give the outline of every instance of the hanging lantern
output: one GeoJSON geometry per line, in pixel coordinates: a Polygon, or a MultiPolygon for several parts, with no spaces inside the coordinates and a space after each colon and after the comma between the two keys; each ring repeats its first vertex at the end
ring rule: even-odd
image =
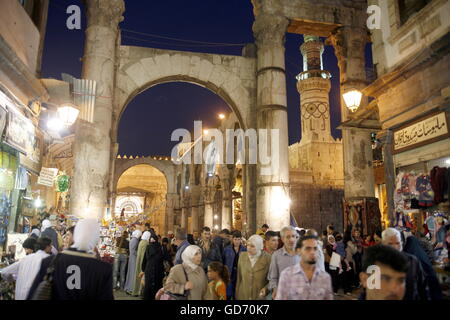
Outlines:
{"type": "Polygon", "coordinates": [[[63,175],[59,175],[56,180],[56,191],[59,192],[65,192],[69,189],[70,181],[69,176],[64,174],[63,175]]]}
{"type": "Polygon", "coordinates": [[[66,104],[58,108],[58,116],[59,118],[66,126],[70,126],[74,124],[79,114],[79,111],[74,105],[70,104],[66,104]]]}
{"type": "Polygon", "coordinates": [[[362,93],[359,90],[353,89],[343,94],[343,97],[348,109],[350,109],[351,112],[355,112],[359,107],[361,102],[362,97],[362,93]]]}

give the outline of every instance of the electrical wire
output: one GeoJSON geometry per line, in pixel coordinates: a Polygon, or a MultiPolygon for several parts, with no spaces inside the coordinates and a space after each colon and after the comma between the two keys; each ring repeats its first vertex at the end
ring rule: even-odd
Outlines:
{"type": "Polygon", "coordinates": [[[244,46],[248,43],[225,43],[209,42],[193,40],[189,40],[171,37],[163,36],[155,34],[140,32],[123,28],[121,28],[121,31],[147,36],[157,38],[176,41],[183,42],[188,42],[198,44],[212,45],[223,46],[244,46]]]}
{"type": "Polygon", "coordinates": [[[177,44],[167,43],[146,39],[144,39],[133,37],[126,35],[122,35],[122,38],[128,39],[150,43],[158,45],[170,46],[183,47],[217,47],[215,48],[222,47],[234,47],[243,46],[245,45],[229,44],[225,45],[209,44],[202,44],[204,45],[198,44],[177,44]]]}

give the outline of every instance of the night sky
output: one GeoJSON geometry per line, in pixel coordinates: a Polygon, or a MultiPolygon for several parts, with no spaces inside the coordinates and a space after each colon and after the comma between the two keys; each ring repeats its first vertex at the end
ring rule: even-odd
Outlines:
{"type": "MultiPolygon", "coordinates": [[[[253,10],[250,0],[179,0],[135,1],[126,0],[125,19],[120,25],[122,32],[122,44],[128,45],[187,51],[236,55],[241,55],[242,44],[254,42],[252,27],[254,19],[253,10]],[[165,39],[163,37],[212,43],[228,43],[234,46],[210,45],[165,39]]],[[[205,88],[189,83],[174,82],[155,86],[143,92],[130,102],[122,117],[119,127],[119,154],[136,155],[170,155],[171,148],[177,143],[169,141],[172,131],[178,127],[193,130],[193,120],[202,120],[206,128],[216,123],[217,113],[230,111],[228,105],[218,96],[205,88]]],[[[83,54],[85,22],[84,8],[80,0],[52,0],[50,3],[41,77],[61,79],[61,73],[68,73],[79,78],[81,74],[81,58],[83,54]],[[66,20],[69,16],[65,9],[72,4],[80,5],[83,16],[81,30],[69,30],[66,26],[66,20]]],[[[303,65],[299,47],[303,41],[303,36],[295,34],[286,34],[286,66],[290,144],[299,141],[301,129],[300,124],[299,95],[296,88],[296,75],[303,71],[303,65]]],[[[341,132],[335,129],[340,120],[339,71],[332,46],[326,46],[324,56],[324,68],[332,73],[332,89],[330,95],[332,133],[334,137],[341,137],[341,132]]],[[[367,65],[371,64],[370,45],[366,49],[367,65]]]]}

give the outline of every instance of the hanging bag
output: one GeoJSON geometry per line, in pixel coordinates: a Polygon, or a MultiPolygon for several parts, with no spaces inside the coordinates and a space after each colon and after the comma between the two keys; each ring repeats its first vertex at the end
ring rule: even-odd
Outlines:
{"type": "Polygon", "coordinates": [[[57,254],[52,260],[48,268],[45,276],[43,280],[38,286],[35,291],[31,299],[32,300],[51,300],[52,296],[53,278],[53,274],[55,269],[55,265],[59,254],[57,254]]]}
{"type": "MultiPolygon", "coordinates": [[[[183,294],[175,294],[161,288],[157,293],[155,297],[156,300],[188,300],[189,290],[185,290],[183,294]]],[[[186,279],[186,283],[189,281],[188,276],[185,269],[183,265],[182,266],[186,279]]]]}

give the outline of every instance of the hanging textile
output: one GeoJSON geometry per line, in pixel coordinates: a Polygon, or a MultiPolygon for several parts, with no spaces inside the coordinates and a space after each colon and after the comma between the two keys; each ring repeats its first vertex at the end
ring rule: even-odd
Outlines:
{"type": "Polygon", "coordinates": [[[448,190],[447,177],[447,168],[443,168],[436,166],[431,170],[430,175],[430,181],[432,188],[434,192],[434,200],[435,204],[438,204],[445,201],[444,199],[444,195],[447,190],[448,190]]]}
{"type": "Polygon", "coordinates": [[[429,175],[420,175],[417,179],[416,184],[416,188],[419,193],[419,205],[423,207],[430,207],[434,205],[434,193],[431,186],[430,180],[431,180],[429,175]]]}
{"type": "Polygon", "coordinates": [[[20,166],[19,167],[17,171],[16,183],[15,188],[20,190],[24,190],[27,189],[28,185],[28,178],[29,178],[27,170],[24,167],[20,166]]]}

